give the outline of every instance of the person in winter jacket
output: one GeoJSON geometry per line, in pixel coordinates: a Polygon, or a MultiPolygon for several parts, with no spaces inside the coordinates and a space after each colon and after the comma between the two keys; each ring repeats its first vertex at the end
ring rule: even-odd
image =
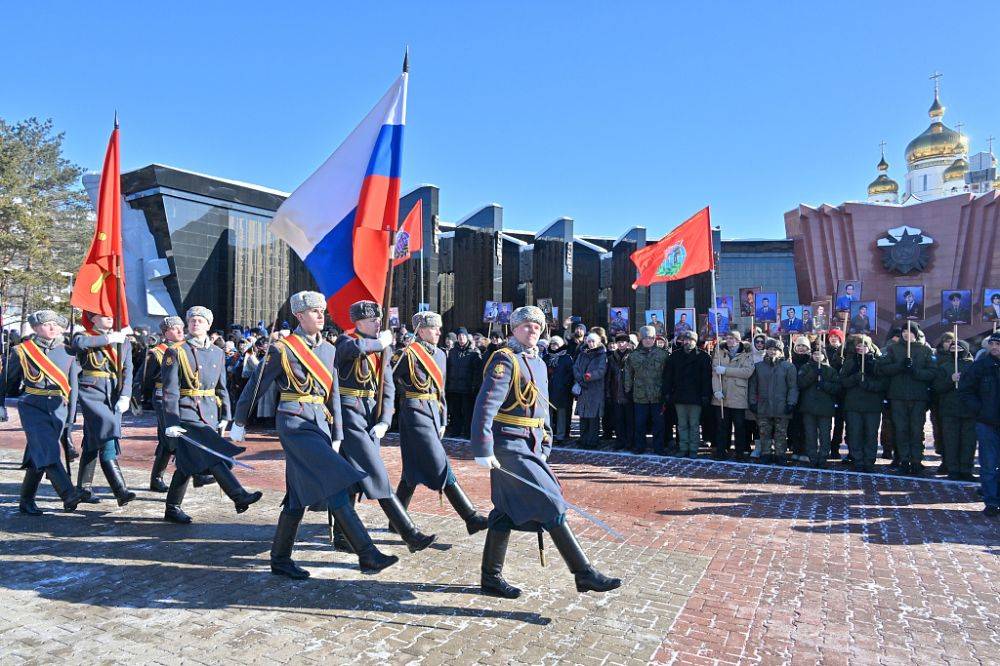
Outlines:
{"type": "MultiPolygon", "coordinates": [[[[833,429],[831,439],[829,457],[834,460],[840,458],[840,449],[844,439],[846,419],[846,411],[844,407],[843,392],[843,386],[841,392],[837,397],[837,405],[833,423],[833,429]]],[[[826,353],[829,364],[839,375],[844,362],[844,342],[843,332],[838,329],[833,329],[827,335],[826,353]]],[[[851,454],[847,453],[843,462],[853,462],[848,460],[851,454]]]]}
{"type": "Polygon", "coordinates": [[[625,367],[623,388],[627,393],[631,393],[634,410],[634,438],[632,447],[633,453],[640,454],[645,452],[647,431],[652,430],[653,449],[656,454],[663,453],[665,424],[662,395],[664,366],[669,355],[666,350],[657,346],[655,327],[645,326],[639,329],[640,346],[629,355],[625,367]]]}
{"type": "Polygon", "coordinates": [[[839,375],[830,365],[827,359],[825,348],[821,343],[817,342],[812,345],[810,358],[808,362],[799,367],[797,374],[797,384],[799,391],[798,411],[802,414],[805,443],[805,453],[813,467],[819,469],[825,467],[825,462],[830,449],[832,422],[836,409],[836,399],[840,391],[839,375]]]}
{"type": "Polygon", "coordinates": [[[748,400],[749,410],[755,414],[760,432],[761,444],[761,462],[785,464],[788,424],[798,401],[798,393],[796,371],[793,364],[783,358],[784,346],[779,339],[767,339],[765,346],[765,359],[755,365],[754,373],[750,379],[748,400]]]}
{"type": "Polygon", "coordinates": [[[692,458],[697,457],[700,440],[699,430],[702,409],[709,405],[711,397],[711,379],[712,367],[709,355],[703,350],[697,348],[697,335],[692,331],[684,331],[677,336],[679,347],[672,352],[664,366],[664,400],[674,405],[677,417],[679,456],[692,458]]]}
{"type": "MultiPolygon", "coordinates": [[[[804,423],[803,416],[800,410],[796,409],[789,422],[788,431],[788,447],[794,458],[801,462],[812,462],[806,452],[804,423]]],[[[811,360],[811,343],[806,335],[797,335],[792,338],[792,353],[790,359],[797,372],[811,360]]]]}
{"type": "Polygon", "coordinates": [[[883,402],[888,381],[877,372],[880,354],[878,349],[867,335],[853,337],[854,344],[853,351],[845,355],[840,374],[840,381],[843,391],[849,453],[856,472],[874,472],[878,446],[879,425],[882,419],[883,402]]]}
{"type": "Polygon", "coordinates": [[[994,332],[988,338],[988,354],[979,358],[960,377],[958,393],[960,399],[975,416],[977,437],[979,444],[980,479],[981,491],[985,506],[984,513],[987,517],[1000,517],[1000,332],[994,332]]]}
{"type": "Polygon", "coordinates": [[[574,362],[568,351],[564,342],[560,336],[555,335],[550,338],[547,352],[544,357],[547,368],[549,383],[549,399],[554,442],[563,444],[570,434],[572,397],[572,387],[574,383],[574,377],[573,370],[574,362]]]}
{"type": "Polygon", "coordinates": [[[607,360],[606,349],[599,334],[591,332],[587,335],[584,346],[579,352],[574,365],[574,377],[576,385],[580,387],[576,407],[576,413],[580,418],[581,439],[580,444],[583,448],[596,448],[598,442],[600,419],[604,406],[604,380],[607,369],[607,360]]]}
{"type": "Polygon", "coordinates": [[[450,434],[455,437],[469,438],[472,413],[481,378],[482,356],[465,328],[459,328],[456,337],[456,344],[447,352],[446,371],[446,399],[448,410],[450,434]]]}
{"type": "Polygon", "coordinates": [[[714,458],[721,460],[728,458],[733,437],[735,437],[736,460],[745,461],[749,455],[745,416],[748,403],[748,391],[749,381],[754,371],[754,364],[748,347],[742,344],[740,333],[735,329],[726,334],[722,342],[714,352],[712,382],[714,409],[718,417],[718,427],[716,432],[714,458]]]}
{"type": "Polygon", "coordinates": [[[937,375],[934,380],[933,385],[940,421],[939,429],[942,440],[943,464],[948,470],[947,478],[954,480],[974,481],[973,468],[976,446],[975,418],[968,405],[963,402],[957,390],[963,373],[969,369],[975,361],[965,340],[950,340],[950,348],[937,356],[937,375]],[[958,369],[955,369],[956,350],[958,369]]]}
{"type": "Polygon", "coordinates": [[[902,330],[902,339],[888,348],[879,363],[878,372],[889,378],[887,397],[889,398],[896,443],[900,457],[899,474],[921,476],[924,441],[923,431],[926,418],[929,388],[937,373],[929,347],[916,341],[919,330],[915,323],[902,330]],[[907,349],[907,338],[910,342],[908,356],[907,349]]]}
{"type": "Polygon", "coordinates": [[[633,350],[629,336],[623,333],[615,335],[614,348],[608,355],[608,367],[606,378],[607,403],[611,406],[614,423],[615,442],[613,447],[616,451],[631,448],[634,436],[634,414],[631,393],[625,389],[625,378],[628,360],[633,350]]]}
{"type": "MultiPolygon", "coordinates": [[[[750,457],[753,459],[759,459],[760,455],[760,441],[758,424],[755,415],[748,408],[745,415],[746,420],[747,440],[747,447],[753,449],[750,457]]],[[[749,351],[754,367],[758,363],[764,360],[765,352],[765,346],[767,337],[755,329],[748,334],[752,337],[749,351]]]]}
{"type": "MultiPolygon", "coordinates": [[[[939,455],[942,462],[935,473],[946,476],[950,473],[944,453],[944,439],[941,432],[940,395],[934,390],[933,381],[929,395],[929,412],[932,429],[932,437],[935,453],[939,455]]],[[[956,337],[952,331],[946,331],[940,337],[934,348],[933,357],[936,366],[943,357],[954,359],[953,346],[956,337]]]]}

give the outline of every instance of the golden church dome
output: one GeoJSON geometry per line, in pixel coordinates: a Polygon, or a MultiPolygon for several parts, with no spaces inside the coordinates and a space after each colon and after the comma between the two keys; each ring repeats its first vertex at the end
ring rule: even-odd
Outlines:
{"type": "Polygon", "coordinates": [[[868,194],[871,196],[888,193],[897,194],[899,189],[898,183],[883,173],[878,176],[868,187],[868,194]]]}
{"type": "Polygon", "coordinates": [[[933,102],[931,106],[928,111],[928,115],[932,118],[939,118],[943,116],[946,109],[940,102],[937,91],[935,91],[935,97],[933,102]]]}
{"type": "Polygon", "coordinates": [[[939,120],[931,123],[927,130],[907,144],[905,155],[908,164],[912,166],[914,162],[931,158],[958,157],[968,152],[968,139],[959,133],[947,127],[939,120]]]}
{"type": "Polygon", "coordinates": [[[963,158],[957,158],[943,173],[943,180],[947,182],[948,181],[960,180],[964,181],[965,176],[969,168],[968,162],[963,158]]]}

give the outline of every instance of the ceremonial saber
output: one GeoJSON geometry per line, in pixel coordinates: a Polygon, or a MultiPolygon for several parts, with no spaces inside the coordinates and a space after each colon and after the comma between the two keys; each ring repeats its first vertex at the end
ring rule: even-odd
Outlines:
{"type": "Polygon", "coordinates": [[[215,451],[207,447],[182,433],[178,436],[184,440],[200,449],[220,458],[234,465],[242,467],[255,472],[255,468],[250,465],[215,451]]]}
{"type": "Polygon", "coordinates": [[[495,469],[511,477],[540,492],[550,498],[562,502],[569,508],[573,510],[581,516],[599,527],[610,535],[621,541],[625,541],[625,537],[598,518],[589,513],[583,509],[567,501],[563,497],[559,496],[524,478],[510,471],[503,467],[495,467],[495,469]]]}

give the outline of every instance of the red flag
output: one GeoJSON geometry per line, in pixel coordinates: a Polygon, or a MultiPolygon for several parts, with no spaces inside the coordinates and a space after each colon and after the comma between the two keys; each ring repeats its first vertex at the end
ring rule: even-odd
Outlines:
{"type": "Polygon", "coordinates": [[[97,221],[92,245],[77,274],[70,303],[85,311],[115,317],[115,328],[128,326],[129,322],[125,293],[121,226],[121,199],[119,132],[117,122],[110,138],[104,162],[100,183],[97,210],[97,221]]]}
{"type": "Polygon", "coordinates": [[[697,213],[657,242],[633,252],[630,258],[636,266],[640,275],[633,284],[633,289],[661,282],[677,280],[714,269],[714,253],[713,249],[709,207],[706,207],[697,213]]]}
{"type": "Polygon", "coordinates": [[[418,199],[415,205],[407,215],[395,236],[393,260],[393,267],[399,266],[411,257],[412,253],[422,250],[422,200],[418,199]]]}

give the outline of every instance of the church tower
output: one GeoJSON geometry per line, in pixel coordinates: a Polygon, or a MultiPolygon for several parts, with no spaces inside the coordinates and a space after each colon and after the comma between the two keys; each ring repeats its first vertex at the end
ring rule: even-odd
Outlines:
{"type": "Polygon", "coordinates": [[[929,127],[907,145],[905,154],[908,168],[906,179],[906,193],[903,203],[912,203],[931,200],[965,191],[964,176],[968,169],[968,140],[960,133],[945,126],[942,120],[946,109],[940,102],[938,80],[941,74],[934,74],[935,86],[934,100],[928,112],[931,122],[929,127]]]}
{"type": "Polygon", "coordinates": [[[882,155],[877,167],[879,173],[875,180],[868,187],[868,202],[878,204],[894,204],[898,203],[898,197],[899,185],[887,175],[889,164],[885,161],[884,150],[885,142],[882,142],[882,155]]]}

